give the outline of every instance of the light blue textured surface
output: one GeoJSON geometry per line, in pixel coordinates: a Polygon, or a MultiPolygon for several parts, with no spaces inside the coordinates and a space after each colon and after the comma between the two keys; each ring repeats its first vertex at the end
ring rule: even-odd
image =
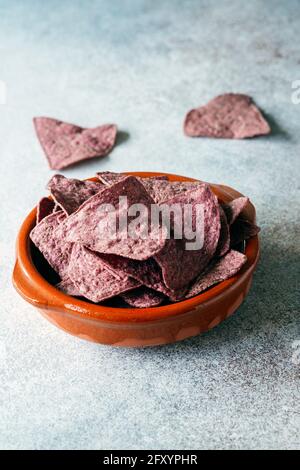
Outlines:
{"type": "Polygon", "coordinates": [[[0,106],[0,203],[1,207],[0,260],[1,289],[0,294],[0,447],[7,448],[299,448],[299,359],[294,348],[300,338],[296,290],[299,277],[299,215],[300,105],[291,104],[292,81],[300,78],[300,2],[295,0],[162,1],[8,1],[0,0],[0,79],[7,84],[7,104],[0,106]],[[14,292],[10,280],[14,254],[14,240],[23,218],[45,191],[44,187],[51,174],[33,131],[31,119],[36,115],[48,115],[87,126],[116,121],[121,130],[131,135],[105,159],[91,161],[63,172],[66,176],[88,177],[98,170],[144,170],[172,172],[230,185],[250,196],[256,206],[262,231],[262,255],[251,292],[236,315],[208,334],[170,346],[144,350],[115,349],[84,342],[63,333],[47,322],[14,292]],[[273,121],[273,136],[247,141],[231,141],[185,138],[181,130],[185,112],[218,94],[226,91],[243,92],[251,95],[273,121]]]}

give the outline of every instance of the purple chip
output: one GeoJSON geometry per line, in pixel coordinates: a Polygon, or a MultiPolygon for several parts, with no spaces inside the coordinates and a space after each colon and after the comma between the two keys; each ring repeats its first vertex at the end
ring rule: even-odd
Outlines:
{"type": "Polygon", "coordinates": [[[115,296],[127,291],[135,288],[140,285],[137,281],[127,276],[120,276],[117,272],[107,268],[97,254],[80,245],[74,244],[72,251],[68,270],[68,274],[76,289],[82,296],[96,303],[115,296]]]}
{"type": "Polygon", "coordinates": [[[83,181],[76,179],[70,179],[58,174],[52,177],[47,186],[54,200],[67,215],[69,215],[76,211],[84,202],[104,188],[102,183],[91,181],[83,181]]]}
{"type": "Polygon", "coordinates": [[[186,116],[184,124],[184,131],[187,136],[194,137],[204,137],[227,138],[240,139],[262,135],[269,134],[272,130],[260,111],[248,95],[228,93],[219,96],[213,99],[207,104],[196,109],[191,110],[186,116]]]}
{"type": "Polygon", "coordinates": [[[39,202],[37,206],[37,210],[36,221],[37,224],[44,218],[51,214],[51,213],[55,211],[55,202],[47,197],[43,197],[39,202]]]}
{"type": "Polygon", "coordinates": [[[112,149],[116,141],[117,127],[112,124],[108,124],[89,129],[54,119],[46,117],[38,117],[34,119],[34,124],[37,136],[48,160],[50,168],[58,170],[83,160],[107,155],[112,149]]]}
{"type": "MultiPolygon", "coordinates": [[[[108,186],[109,186],[119,181],[126,176],[125,174],[106,171],[107,172],[97,172],[97,175],[100,181],[104,184],[108,186]]],[[[147,178],[137,177],[140,181],[147,185],[148,180],[168,181],[168,177],[164,175],[157,175],[159,176],[154,176],[147,178]]]]}
{"type": "Polygon", "coordinates": [[[218,244],[215,255],[219,257],[223,256],[229,251],[230,247],[230,232],[228,223],[226,215],[221,205],[219,205],[220,217],[221,226],[219,239],[218,244]]]}
{"type": "Polygon", "coordinates": [[[144,285],[151,289],[159,292],[165,295],[174,301],[180,300],[184,295],[187,289],[183,289],[175,291],[168,288],[164,283],[161,270],[156,261],[152,258],[142,261],[130,259],[123,257],[110,254],[98,254],[104,263],[110,268],[116,271],[121,275],[125,274],[132,277],[144,285]]]}
{"type": "Polygon", "coordinates": [[[67,218],[57,231],[57,236],[69,242],[75,242],[88,247],[93,251],[114,254],[134,259],[143,260],[149,258],[160,251],[166,243],[167,231],[165,227],[160,224],[152,227],[150,223],[151,207],[154,202],[143,186],[135,177],[129,176],[96,194],[83,204],[78,210],[67,218]],[[142,217],[141,223],[136,224],[129,218],[129,224],[126,223],[128,216],[128,209],[137,204],[148,210],[148,217],[142,217]],[[121,202],[126,198],[126,203],[121,202]],[[121,195],[123,200],[119,201],[121,195]],[[115,230],[116,225],[118,230],[115,230]]]}
{"type": "Polygon", "coordinates": [[[189,298],[199,294],[210,287],[231,277],[238,272],[247,260],[246,256],[238,251],[230,250],[225,256],[211,263],[204,273],[201,274],[191,286],[185,298],[189,298]]]}
{"type": "Polygon", "coordinates": [[[146,308],[158,306],[162,304],[166,299],[164,295],[150,289],[144,286],[142,286],[131,291],[121,294],[122,299],[129,305],[136,308],[146,308]]]}
{"type": "Polygon", "coordinates": [[[247,205],[249,201],[249,198],[247,197],[242,196],[242,197],[237,198],[226,204],[223,204],[222,207],[226,215],[229,226],[230,225],[239,217],[247,205]]]}
{"type": "MultiPolygon", "coordinates": [[[[156,203],[161,203],[173,198],[177,195],[196,188],[203,183],[199,182],[189,182],[169,181],[166,176],[162,175],[163,176],[157,176],[146,178],[136,177],[141,181],[145,187],[147,191],[156,203]]],[[[105,172],[98,172],[97,175],[101,182],[109,186],[121,180],[125,176],[119,173],[105,172]]]]}
{"type": "Polygon", "coordinates": [[[56,235],[55,230],[65,220],[66,216],[61,210],[53,213],[42,219],[40,223],[34,227],[30,234],[30,238],[43,255],[50,265],[59,275],[63,280],[66,276],[66,271],[67,273],[72,247],[72,243],[68,243],[61,237],[56,235]]]}
{"type": "MultiPolygon", "coordinates": [[[[165,205],[169,207],[178,205],[186,211],[186,206],[190,209],[192,217],[191,224],[192,232],[196,234],[195,243],[198,239],[199,248],[192,240],[188,240],[187,233],[183,234],[183,238],[175,238],[168,239],[164,247],[155,257],[162,270],[164,282],[168,288],[175,291],[183,288],[195,278],[206,266],[212,258],[216,250],[220,233],[220,213],[217,199],[207,184],[202,183],[195,189],[179,194],[165,205]],[[201,218],[197,214],[198,209],[202,209],[201,218]]],[[[184,220],[182,225],[184,228],[184,220]]]]}

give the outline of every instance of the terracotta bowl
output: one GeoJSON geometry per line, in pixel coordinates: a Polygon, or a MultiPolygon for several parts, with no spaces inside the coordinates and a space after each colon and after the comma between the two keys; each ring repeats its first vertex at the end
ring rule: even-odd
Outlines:
{"type": "MultiPolygon", "coordinates": [[[[246,263],[238,274],[223,282],[192,298],[173,304],[158,307],[138,309],[130,308],[116,308],[109,306],[98,305],[66,295],[54,287],[49,280],[46,263],[39,263],[35,260],[34,247],[29,238],[30,231],[35,226],[36,208],[28,215],[22,225],[17,239],[16,256],[16,262],[13,274],[13,282],[16,289],[25,300],[33,305],[51,322],[63,330],[83,339],[116,346],[137,347],[160,345],[177,341],[208,331],[233,314],[243,301],[249,291],[254,270],[258,261],[259,253],[259,242],[258,237],[251,238],[246,245],[245,252],[248,259],[246,263]]],[[[242,194],[229,187],[221,185],[211,184],[212,190],[222,202],[228,202],[242,194]]],[[[255,221],[255,208],[249,203],[244,212],[249,220],[255,221]]],[[[170,174],[166,174],[171,181],[195,181],[194,179],[170,174]]],[[[147,177],[163,174],[150,172],[135,172],[129,174],[147,177]]]]}

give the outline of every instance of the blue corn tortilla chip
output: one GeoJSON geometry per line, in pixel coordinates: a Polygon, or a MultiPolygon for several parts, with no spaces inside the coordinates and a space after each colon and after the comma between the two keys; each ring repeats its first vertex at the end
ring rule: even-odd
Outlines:
{"type": "Polygon", "coordinates": [[[247,197],[242,196],[242,197],[237,198],[226,204],[223,204],[222,207],[226,215],[227,219],[229,225],[233,224],[235,221],[241,214],[247,205],[249,201],[249,198],[247,197]]]}
{"type": "Polygon", "coordinates": [[[68,269],[68,275],[74,285],[77,292],[81,292],[79,294],[95,303],[108,299],[127,291],[135,288],[140,285],[137,281],[127,276],[120,276],[120,274],[111,269],[107,268],[97,254],[80,245],[74,244],[72,251],[68,269]]]}
{"type": "Polygon", "coordinates": [[[242,139],[262,135],[269,134],[272,130],[260,111],[249,96],[241,94],[227,93],[214,98],[205,105],[191,111],[186,115],[184,125],[184,131],[187,136],[194,137],[204,137],[225,138],[242,139]]]}
{"type": "Polygon", "coordinates": [[[255,224],[243,218],[239,217],[230,227],[231,246],[233,247],[237,245],[243,241],[253,237],[257,235],[260,231],[260,228],[255,224]]]}
{"type": "Polygon", "coordinates": [[[225,256],[212,262],[206,270],[195,280],[186,294],[186,298],[189,298],[199,294],[204,291],[210,287],[231,277],[237,273],[245,263],[247,261],[247,257],[243,254],[239,252],[234,250],[230,250],[225,256]]]}
{"type": "MultiPolygon", "coordinates": [[[[143,184],[145,188],[149,194],[153,199],[158,204],[169,200],[175,196],[189,190],[197,188],[201,183],[199,182],[180,182],[174,181],[170,182],[166,176],[162,175],[163,176],[156,176],[147,178],[143,178],[137,177],[143,184]]],[[[121,180],[125,176],[119,173],[105,172],[101,172],[96,174],[101,182],[109,186],[121,180]]]]}
{"type": "Polygon", "coordinates": [[[76,179],[68,179],[62,175],[56,174],[48,181],[47,189],[49,189],[54,200],[61,209],[68,215],[69,215],[76,211],[83,203],[102,189],[104,189],[104,185],[98,182],[90,181],[83,181],[76,179]]]}
{"type": "Polygon", "coordinates": [[[101,157],[107,155],[112,149],[116,141],[117,127],[113,124],[108,124],[89,129],[80,127],[76,125],[64,122],[59,120],[46,117],[37,117],[33,120],[37,136],[48,160],[50,168],[57,170],[70,166],[80,161],[96,157],[101,157]]]}
{"type": "Polygon", "coordinates": [[[144,286],[138,288],[120,295],[121,297],[129,306],[137,308],[146,308],[158,306],[162,304],[166,299],[164,295],[150,289],[144,286]]]}
{"type": "Polygon", "coordinates": [[[123,231],[119,231],[114,239],[110,235],[108,224],[110,213],[98,209],[105,204],[111,204],[117,212],[117,223],[123,215],[127,216],[127,209],[119,206],[119,196],[126,196],[128,201],[128,207],[137,203],[142,204],[149,209],[149,216],[150,214],[151,204],[154,204],[153,199],[149,196],[144,187],[135,177],[129,176],[111,186],[106,188],[92,197],[81,206],[76,212],[69,216],[57,230],[56,236],[69,242],[75,242],[88,247],[92,250],[97,252],[115,254],[134,259],[143,260],[149,258],[162,249],[166,242],[167,232],[165,226],[149,227],[149,220],[144,221],[147,227],[142,226],[137,227],[133,237],[128,234],[126,225],[123,231]],[[147,228],[148,236],[144,236],[143,228],[147,228]]]}
{"type": "Polygon", "coordinates": [[[196,209],[199,204],[204,208],[204,220],[202,221],[204,238],[204,242],[202,248],[190,250],[186,249],[187,238],[177,239],[168,239],[164,247],[154,258],[161,267],[165,285],[170,289],[175,291],[183,288],[195,278],[207,265],[214,255],[218,244],[220,232],[220,213],[217,199],[207,184],[200,184],[196,189],[185,192],[176,196],[168,202],[169,207],[175,204],[184,205],[188,204],[192,207],[193,213],[193,231],[202,229],[196,226],[196,209]]]}
{"type": "Polygon", "coordinates": [[[58,226],[66,219],[66,215],[61,211],[57,211],[42,219],[40,223],[34,227],[30,234],[30,238],[43,255],[52,268],[57,272],[63,280],[66,276],[66,271],[67,273],[72,247],[72,243],[68,243],[61,237],[56,235],[55,231],[58,226]]]}
{"type": "Polygon", "coordinates": [[[154,290],[163,294],[174,301],[183,298],[187,288],[180,289],[175,291],[168,288],[164,283],[161,270],[154,258],[150,258],[143,261],[135,260],[111,254],[101,254],[98,255],[107,266],[121,274],[125,274],[134,278],[142,284],[153,290],[154,290]]]}
{"type": "Polygon", "coordinates": [[[221,205],[219,205],[220,217],[221,226],[219,239],[218,244],[215,255],[219,257],[223,256],[229,251],[230,247],[230,233],[229,226],[228,224],[226,215],[221,205]]]}
{"type": "Polygon", "coordinates": [[[55,202],[51,199],[47,197],[43,197],[39,202],[37,206],[37,210],[36,221],[37,224],[44,218],[51,214],[51,213],[55,211],[55,202]]]}

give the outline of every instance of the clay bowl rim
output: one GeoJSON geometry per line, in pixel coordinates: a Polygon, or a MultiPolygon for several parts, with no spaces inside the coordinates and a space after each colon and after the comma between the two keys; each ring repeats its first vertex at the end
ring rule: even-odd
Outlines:
{"type": "MultiPolygon", "coordinates": [[[[104,322],[129,324],[167,319],[192,311],[200,306],[204,308],[206,304],[219,300],[224,293],[238,284],[242,283],[245,277],[252,275],[259,257],[259,240],[256,236],[247,241],[245,252],[247,256],[247,262],[237,274],[202,293],[189,299],[166,305],[148,308],[123,308],[98,305],[65,294],[47,281],[34,265],[31,254],[29,233],[35,224],[36,207],[26,217],[19,231],[16,247],[16,262],[13,275],[13,284],[20,295],[30,303],[41,309],[49,309],[68,312],[75,316],[104,322]]],[[[145,177],[158,176],[164,175],[168,177],[170,181],[200,181],[196,179],[174,174],[159,172],[124,172],[123,174],[145,177]]],[[[229,202],[233,195],[227,194],[226,189],[234,192],[236,197],[243,195],[230,187],[209,183],[213,191],[223,202],[229,202]]],[[[87,179],[97,181],[95,176],[87,179]]],[[[254,207],[250,204],[254,212],[254,207]]]]}

